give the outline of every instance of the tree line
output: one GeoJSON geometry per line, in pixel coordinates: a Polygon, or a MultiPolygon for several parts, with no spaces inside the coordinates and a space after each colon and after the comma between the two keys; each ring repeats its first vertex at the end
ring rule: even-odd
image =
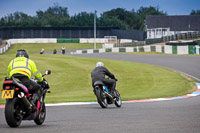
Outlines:
{"type": "MultiPolygon", "coordinates": [[[[12,13],[0,19],[0,27],[81,27],[92,27],[94,24],[94,13],[81,12],[72,16],[69,15],[67,7],[62,7],[57,4],[54,4],[54,6],[50,7],[45,11],[40,11],[42,10],[36,11],[36,16],[31,16],[27,14],[22,12],[18,12],[12,13]]],[[[151,6],[149,7],[145,7],[141,6],[136,12],[133,8],[133,10],[129,11],[123,8],[119,8],[113,9],[109,11],[103,12],[96,20],[96,25],[100,27],[118,27],[125,30],[129,29],[129,30],[133,29],[140,30],[145,30],[145,19],[146,15],[162,15],[166,16],[168,12],[165,12],[159,9],[159,7],[155,7],[151,6]]],[[[190,14],[191,15],[200,15],[200,10],[192,10],[190,14]]]]}

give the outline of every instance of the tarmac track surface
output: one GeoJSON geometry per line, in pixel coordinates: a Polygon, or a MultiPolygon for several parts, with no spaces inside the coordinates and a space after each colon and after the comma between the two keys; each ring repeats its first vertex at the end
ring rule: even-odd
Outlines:
{"type": "MultiPolygon", "coordinates": [[[[102,109],[99,105],[95,104],[87,105],[78,105],[47,107],[47,115],[45,123],[41,126],[35,125],[33,121],[24,121],[19,128],[9,128],[5,122],[4,113],[4,109],[0,109],[0,133],[22,133],[20,132],[28,133],[47,133],[51,132],[66,133],[66,132],[73,133],[106,133],[104,132],[113,133],[200,133],[200,96],[196,96],[196,97],[167,101],[148,102],[132,103],[124,103],[121,108],[118,108],[113,105],[110,106],[106,109],[102,109]]],[[[96,54],[74,55],[75,56],[79,56],[95,58],[102,58],[128,61],[142,63],[151,64],[166,67],[184,72],[199,79],[200,77],[200,56],[186,56],[164,55],[139,55],[112,53],[105,53],[103,54],[96,54]]]]}

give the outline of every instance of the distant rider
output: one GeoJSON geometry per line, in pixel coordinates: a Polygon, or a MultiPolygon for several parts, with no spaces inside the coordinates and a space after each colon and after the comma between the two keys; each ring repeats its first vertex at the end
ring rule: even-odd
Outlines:
{"type": "Polygon", "coordinates": [[[62,54],[65,54],[65,47],[63,45],[61,49],[62,50],[62,54]]]}
{"type": "Polygon", "coordinates": [[[53,51],[53,54],[56,54],[57,52],[57,50],[55,48],[53,51]]]}
{"type": "Polygon", "coordinates": [[[105,67],[103,62],[98,62],[97,61],[96,66],[91,73],[92,81],[92,85],[94,89],[94,83],[97,81],[102,81],[105,85],[109,86],[108,89],[109,87],[111,91],[111,95],[114,97],[115,97],[114,92],[116,86],[116,82],[117,80],[113,74],[105,67]],[[105,78],[105,76],[107,76],[112,79],[109,79],[105,78]]]}
{"type": "Polygon", "coordinates": [[[44,54],[44,48],[42,48],[40,52],[40,54],[44,54]]]}
{"type": "Polygon", "coordinates": [[[41,92],[41,86],[35,82],[31,80],[30,79],[32,75],[33,74],[38,81],[39,82],[44,83],[43,78],[40,72],[38,71],[36,66],[34,62],[28,58],[30,57],[26,51],[27,50],[19,49],[16,54],[16,58],[14,59],[9,63],[7,77],[9,78],[14,77],[18,79],[22,82],[22,84],[26,86],[31,94],[33,94],[31,101],[32,106],[32,110],[35,110],[36,108],[35,104],[38,99],[41,92]]]}

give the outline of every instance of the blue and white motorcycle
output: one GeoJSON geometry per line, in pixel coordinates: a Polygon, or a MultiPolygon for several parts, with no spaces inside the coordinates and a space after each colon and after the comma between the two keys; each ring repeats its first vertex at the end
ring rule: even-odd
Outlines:
{"type": "Polygon", "coordinates": [[[110,93],[110,89],[108,89],[108,87],[101,81],[96,81],[94,84],[94,92],[97,98],[97,100],[99,104],[102,108],[107,108],[108,104],[112,104],[114,103],[117,107],[121,107],[122,103],[121,98],[119,92],[115,89],[114,93],[115,97],[113,97],[110,93]]]}

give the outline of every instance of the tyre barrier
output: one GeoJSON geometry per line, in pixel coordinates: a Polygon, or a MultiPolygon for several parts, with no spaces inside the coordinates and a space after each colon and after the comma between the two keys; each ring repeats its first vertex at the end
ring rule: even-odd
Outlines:
{"type": "Polygon", "coordinates": [[[200,45],[194,45],[180,46],[160,45],[156,45],[152,46],[145,46],[129,47],[116,47],[110,48],[94,49],[78,50],[75,51],[77,52],[71,52],[71,54],[90,54],[97,53],[114,52],[155,52],[169,54],[185,55],[192,54],[199,55],[200,53],[200,45]]]}

